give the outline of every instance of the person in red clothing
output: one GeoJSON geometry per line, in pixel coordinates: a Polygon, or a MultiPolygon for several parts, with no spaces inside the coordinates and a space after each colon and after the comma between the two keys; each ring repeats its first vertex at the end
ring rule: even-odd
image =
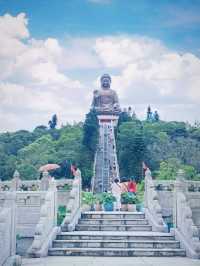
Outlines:
{"type": "Polygon", "coordinates": [[[134,177],[131,177],[128,183],[128,192],[130,192],[136,194],[137,190],[137,185],[135,181],[134,177]]]}

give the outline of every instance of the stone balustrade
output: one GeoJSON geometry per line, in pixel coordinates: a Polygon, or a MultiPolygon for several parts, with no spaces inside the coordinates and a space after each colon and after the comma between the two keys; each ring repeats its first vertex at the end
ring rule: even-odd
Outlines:
{"type": "Polygon", "coordinates": [[[16,203],[15,205],[16,197],[16,193],[14,192],[4,192],[4,199],[1,203],[0,210],[0,265],[17,265],[15,266],[21,265],[21,260],[20,256],[16,256],[16,203]]]}
{"type": "Polygon", "coordinates": [[[94,158],[93,171],[93,175],[91,181],[91,191],[94,192],[95,180],[95,171],[97,159],[97,153],[96,151],[94,158]]]}
{"type": "Polygon", "coordinates": [[[47,256],[48,252],[48,249],[56,235],[58,231],[57,222],[57,204],[56,187],[56,183],[53,179],[49,184],[49,188],[46,193],[43,205],[41,206],[40,213],[40,217],[39,221],[36,226],[35,230],[34,239],[32,244],[28,251],[28,254],[33,257],[40,257],[47,256]]]}
{"type": "Polygon", "coordinates": [[[152,178],[150,170],[148,168],[145,173],[145,213],[151,224],[154,231],[161,231],[165,232],[168,230],[166,225],[162,217],[162,209],[159,203],[159,199],[157,191],[156,191],[154,182],[152,178]]]}
{"type": "MultiPolygon", "coordinates": [[[[13,174],[13,179],[8,181],[1,181],[0,179],[0,191],[40,191],[47,190],[48,188],[48,182],[49,182],[51,178],[50,179],[47,172],[44,172],[43,174],[43,178],[40,180],[22,180],[18,171],[15,171],[14,176],[13,174]]],[[[57,179],[56,182],[57,190],[60,191],[67,191],[71,190],[73,180],[71,179],[57,179]]]]}
{"type": "Polygon", "coordinates": [[[79,218],[80,218],[81,214],[81,190],[82,186],[81,181],[81,177],[75,177],[75,179],[73,181],[72,189],[70,193],[70,197],[67,206],[67,212],[65,217],[61,225],[62,228],[68,231],[72,231],[74,230],[79,218]]]}
{"type": "Polygon", "coordinates": [[[12,229],[14,225],[12,223],[12,212],[11,208],[0,208],[0,265],[3,265],[7,259],[11,256],[15,254],[15,248],[13,244],[11,247],[12,239],[12,229]]]}
{"type": "MultiPolygon", "coordinates": [[[[196,225],[194,224],[192,214],[192,210],[190,206],[189,197],[188,198],[190,192],[188,192],[189,182],[185,181],[184,176],[184,172],[181,170],[179,170],[175,184],[173,206],[173,210],[174,230],[176,239],[180,241],[182,246],[186,249],[186,253],[188,257],[195,258],[200,258],[200,241],[198,229],[196,225]]],[[[200,196],[199,198],[199,202],[198,203],[200,207],[200,196]]]]}

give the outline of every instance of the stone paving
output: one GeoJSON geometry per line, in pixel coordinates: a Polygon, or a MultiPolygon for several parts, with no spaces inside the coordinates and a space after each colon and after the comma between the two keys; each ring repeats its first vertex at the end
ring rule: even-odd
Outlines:
{"type": "Polygon", "coordinates": [[[174,266],[178,265],[185,266],[200,266],[200,260],[195,260],[187,258],[172,257],[172,258],[167,257],[163,258],[153,257],[122,257],[124,258],[116,257],[48,257],[44,258],[32,259],[24,258],[22,262],[22,266],[168,266],[172,265],[174,266]]]}

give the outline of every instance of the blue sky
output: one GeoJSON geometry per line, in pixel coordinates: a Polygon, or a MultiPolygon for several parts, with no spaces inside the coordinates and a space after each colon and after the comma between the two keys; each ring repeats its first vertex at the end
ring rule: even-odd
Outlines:
{"type": "Polygon", "coordinates": [[[175,48],[181,51],[190,50],[199,55],[200,29],[200,1],[198,0],[115,0],[61,0],[57,1],[53,0],[0,0],[0,15],[7,13],[15,15],[21,12],[26,13],[29,20],[29,29],[33,37],[38,38],[46,38],[50,36],[62,39],[68,35],[83,36],[95,36],[125,33],[143,35],[163,40],[169,47],[175,48]]]}
{"type": "Polygon", "coordinates": [[[93,90],[99,88],[99,77],[104,73],[109,73],[112,77],[112,88],[117,91],[122,108],[132,106],[139,118],[144,119],[147,106],[151,105],[153,110],[158,110],[162,119],[195,122],[200,116],[200,0],[56,0],[0,0],[0,109],[1,131],[23,129],[32,129],[36,126],[47,122],[54,113],[58,114],[60,124],[83,120],[90,107],[92,100],[93,90]]]}

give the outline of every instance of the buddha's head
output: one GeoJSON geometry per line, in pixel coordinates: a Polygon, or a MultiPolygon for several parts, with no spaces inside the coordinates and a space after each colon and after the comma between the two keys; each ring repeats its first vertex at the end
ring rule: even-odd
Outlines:
{"type": "Polygon", "coordinates": [[[111,78],[108,74],[104,74],[101,78],[101,87],[104,89],[109,89],[110,87],[111,82],[111,78]]]}

